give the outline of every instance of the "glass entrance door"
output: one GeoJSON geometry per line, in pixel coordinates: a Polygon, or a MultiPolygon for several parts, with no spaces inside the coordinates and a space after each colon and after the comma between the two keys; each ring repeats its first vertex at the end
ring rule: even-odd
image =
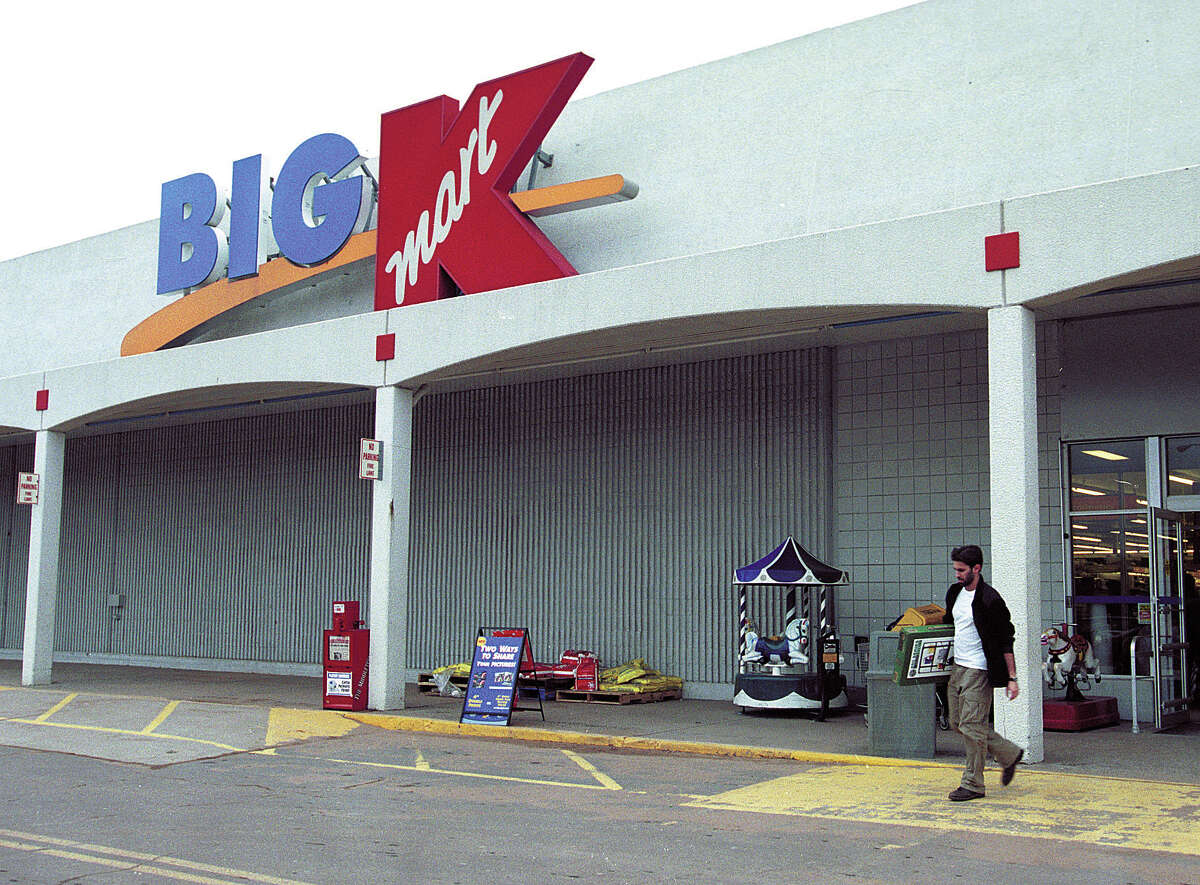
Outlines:
{"type": "Polygon", "coordinates": [[[1184,617],[1184,568],[1183,515],[1163,508],[1150,507],[1148,512],[1150,567],[1150,597],[1148,614],[1151,629],[1155,702],[1155,728],[1160,729],[1169,728],[1188,721],[1187,647],[1184,617]]]}

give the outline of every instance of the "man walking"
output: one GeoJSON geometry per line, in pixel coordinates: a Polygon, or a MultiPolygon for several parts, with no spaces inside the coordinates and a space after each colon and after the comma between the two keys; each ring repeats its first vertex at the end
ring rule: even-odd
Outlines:
{"type": "Polygon", "coordinates": [[[983,552],[977,545],[963,545],[950,553],[957,582],[947,590],[945,610],[952,615],[954,627],[954,662],[948,684],[949,725],[963,736],[966,750],[966,763],[960,786],[948,795],[951,801],[965,801],[985,797],[984,764],[989,752],[1003,767],[1001,783],[1006,786],[1011,782],[1024,751],[992,729],[990,719],[994,688],[1005,687],[1008,700],[1016,699],[1019,692],[1013,648],[1015,631],[1008,608],[999,593],[982,579],[983,552]]]}

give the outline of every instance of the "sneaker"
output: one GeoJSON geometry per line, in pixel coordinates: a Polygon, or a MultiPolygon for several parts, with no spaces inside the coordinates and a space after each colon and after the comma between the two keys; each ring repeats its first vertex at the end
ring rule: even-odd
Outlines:
{"type": "Polygon", "coordinates": [[[1010,765],[1004,767],[1002,772],[1001,783],[1004,786],[1009,785],[1014,778],[1016,767],[1021,761],[1024,754],[1023,750],[1019,750],[1018,754],[1010,765]]]}
{"type": "Polygon", "coordinates": [[[960,787],[949,794],[948,798],[952,801],[966,801],[985,797],[985,794],[981,792],[975,792],[964,787],[960,787]]]}

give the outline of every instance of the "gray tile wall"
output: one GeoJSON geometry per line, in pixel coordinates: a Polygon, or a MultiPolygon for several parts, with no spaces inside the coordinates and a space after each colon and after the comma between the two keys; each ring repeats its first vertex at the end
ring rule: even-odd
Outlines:
{"type": "MultiPolygon", "coordinates": [[[[838,622],[845,652],[853,652],[855,638],[883,628],[910,606],[941,602],[952,577],[947,553],[957,544],[978,543],[990,560],[987,344],[986,330],[925,336],[841,347],[835,360],[836,520],[836,562],[851,573],[852,585],[838,596],[838,622]]],[[[1060,362],[1058,325],[1038,327],[1038,419],[1043,619],[1061,617],[1063,606],[1058,440],[1060,407],[1057,380],[1060,362]]],[[[852,681],[863,682],[852,666],[846,669],[852,681]]]]}

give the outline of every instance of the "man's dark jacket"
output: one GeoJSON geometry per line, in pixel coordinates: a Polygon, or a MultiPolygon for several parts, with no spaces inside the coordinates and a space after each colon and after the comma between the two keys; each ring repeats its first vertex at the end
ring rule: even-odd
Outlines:
{"type": "MultiPolygon", "coordinates": [[[[1009,673],[1004,654],[1012,653],[1015,631],[1008,608],[999,593],[980,578],[976,587],[972,608],[975,627],[980,635],[988,667],[989,683],[994,688],[1004,688],[1009,680],[1009,673]]],[[[946,622],[953,625],[953,607],[959,593],[963,588],[961,584],[955,583],[949,587],[946,596],[946,622]]]]}

